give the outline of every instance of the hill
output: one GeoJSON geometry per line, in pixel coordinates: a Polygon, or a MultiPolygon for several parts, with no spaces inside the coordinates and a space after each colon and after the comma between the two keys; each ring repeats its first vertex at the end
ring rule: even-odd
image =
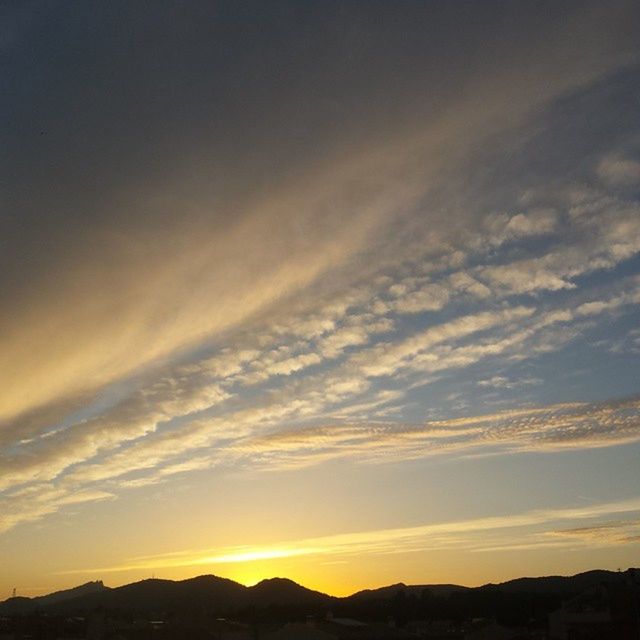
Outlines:
{"type": "Polygon", "coordinates": [[[304,620],[305,616],[332,613],[342,617],[385,621],[392,617],[399,620],[477,617],[489,617],[514,623],[532,616],[545,620],[548,612],[558,608],[562,601],[597,585],[620,582],[624,578],[620,573],[607,571],[591,571],[571,576],[552,576],[536,578],[521,578],[498,584],[488,584],[475,588],[446,584],[407,585],[399,583],[376,589],[360,591],[348,597],[338,598],[306,588],[286,578],[265,579],[251,588],[210,574],[180,581],[149,579],[114,588],[107,588],[99,581],[36,598],[12,598],[0,603],[0,615],[22,615],[39,612],[51,615],[83,615],[96,610],[151,616],[231,617],[241,620],[304,620]]]}
{"type": "Polygon", "coordinates": [[[419,597],[427,590],[431,596],[444,597],[448,597],[451,593],[471,589],[462,585],[443,584],[407,585],[403,583],[396,584],[374,589],[369,589],[356,592],[347,598],[354,601],[375,600],[386,599],[395,597],[401,592],[407,595],[413,595],[419,597]]]}
{"type": "Polygon", "coordinates": [[[204,575],[180,581],[156,579],[148,579],[101,592],[85,594],[47,607],[48,611],[67,614],[80,613],[100,608],[115,611],[125,611],[135,613],[157,613],[168,611],[179,613],[194,613],[203,610],[216,614],[221,614],[234,609],[245,602],[247,588],[231,580],[210,575],[204,575]]]}
{"type": "Polygon", "coordinates": [[[0,613],[5,614],[23,614],[38,610],[70,600],[73,600],[91,594],[100,593],[111,590],[103,585],[103,581],[93,581],[70,589],[57,591],[47,595],[32,598],[22,597],[12,597],[0,603],[0,613]]]}
{"type": "Polygon", "coordinates": [[[571,594],[583,591],[595,585],[604,583],[609,584],[620,580],[620,573],[603,570],[593,570],[571,576],[524,577],[502,583],[482,585],[481,589],[488,590],[492,589],[512,593],[546,593],[571,594]]]}
{"type": "Polygon", "coordinates": [[[79,614],[98,609],[139,613],[156,613],[167,612],[189,614],[204,612],[214,615],[228,614],[252,607],[258,609],[276,606],[320,605],[334,600],[331,596],[305,588],[288,579],[278,578],[264,580],[252,587],[247,587],[231,580],[211,575],[205,575],[180,581],[148,579],[111,589],[105,587],[100,583],[89,583],[76,588],[36,598],[12,598],[0,603],[0,614],[7,615],[24,614],[36,611],[65,614],[79,614]]]}
{"type": "Polygon", "coordinates": [[[334,600],[334,598],[323,593],[305,588],[291,580],[284,578],[273,578],[263,580],[254,586],[248,588],[248,596],[249,604],[256,607],[263,607],[276,605],[321,604],[334,600]]]}

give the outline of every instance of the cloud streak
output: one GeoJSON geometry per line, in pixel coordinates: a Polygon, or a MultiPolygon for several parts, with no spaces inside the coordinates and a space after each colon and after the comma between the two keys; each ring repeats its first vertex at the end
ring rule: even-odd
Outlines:
{"type": "Polygon", "coordinates": [[[321,462],[331,457],[350,457],[361,462],[395,462],[401,460],[489,449],[499,452],[534,452],[594,448],[640,441],[640,400],[634,399],[594,404],[579,403],[505,411],[500,413],[449,420],[428,422],[423,425],[400,425],[396,423],[358,424],[345,424],[281,432],[265,438],[251,439],[235,447],[251,456],[261,459],[272,469],[284,466],[313,463],[316,454],[321,462]]]}
{"type": "MultiPolygon", "coordinates": [[[[0,419],[9,421],[64,397],[90,392],[187,347],[240,326],[324,278],[347,283],[368,272],[367,260],[400,262],[389,235],[436,254],[463,229],[472,233],[483,226],[481,216],[462,207],[453,218],[434,205],[427,230],[415,224],[442,175],[459,156],[485,138],[505,116],[516,123],[544,101],[615,68],[623,58],[628,6],[604,20],[596,8],[584,11],[553,9],[575,28],[569,41],[543,26],[533,36],[523,13],[500,10],[501,18],[533,46],[522,46],[512,64],[496,71],[496,60],[514,59],[510,37],[478,38],[492,53],[444,73],[436,59],[459,60],[461,55],[448,36],[420,11],[381,33],[377,21],[357,7],[341,8],[337,23],[352,26],[337,34],[326,14],[294,15],[315,55],[295,39],[282,50],[282,24],[271,13],[264,20],[273,27],[258,57],[253,38],[228,67],[217,47],[237,49],[238,20],[198,2],[198,21],[161,15],[151,24],[130,8],[125,17],[139,25],[141,42],[179,42],[162,78],[148,56],[136,57],[139,67],[122,58],[118,34],[100,12],[69,15],[65,7],[31,9],[18,38],[9,40],[8,57],[19,70],[38,60],[49,82],[38,82],[30,93],[15,85],[10,112],[40,120],[44,136],[30,136],[14,117],[7,124],[7,158],[15,158],[6,197],[8,208],[19,213],[4,219],[3,306],[12,312],[1,318],[0,419]],[[43,50],[48,40],[34,34],[61,20],[68,31],[60,46],[82,59],[85,73],[97,62],[104,74],[92,73],[91,86],[75,82],[67,64],[43,50]],[[280,94],[272,71],[257,79],[244,63],[254,55],[270,69],[288,68],[293,81],[280,94]],[[355,46],[347,34],[362,31],[361,20],[367,25],[360,55],[342,55],[355,46]],[[376,38],[390,38],[385,66],[370,64],[377,56],[376,38]],[[388,86],[394,86],[403,117],[383,117],[391,108],[388,86]],[[173,94],[181,96],[183,118],[170,106],[173,94]],[[43,108],[63,99],[72,111],[43,108]],[[409,78],[421,75],[428,67],[431,81],[418,83],[409,78]],[[526,81],[518,77],[523,68],[533,69],[526,81]],[[184,78],[199,78],[186,92],[184,78]],[[114,91],[113,78],[120,78],[123,91],[114,91]],[[569,62],[561,71],[554,62],[560,58],[569,62]],[[310,100],[324,88],[326,100],[310,100]],[[353,76],[367,80],[355,90],[353,76]],[[104,37],[85,40],[94,29],[104,37]],[[57,165],[55,176],[45,169],[57,165]]],[[[534,212],[513,216],[493,237],[503,240],[553,229],[551,216],[534,212]]],[[[410,293],[395,305],[408,314],[437,309],[446,303],[446,291],[435,286],[410,293]]],[[[465,8],[463,30],[474,36],[483,30],[465,8]]],[[[513,279],[494,271],[485,271],[487,279],[515,288],[513,279]]],[[[538,285],[564,282],[539,272],[538,285]]],[[[449,25],[449,9],[442,9],[441,19],[449,25]]]]}
{"type": "MultiPolygon", "coordinates": [[[[634,498],[625,501],[597,504],[576,508],[565,508],[529,511],[510,515],[486,517],[406,527],[355,532],[285,542],[269,547],[258,548],[249,546],[172,552],[167,554],[130,559],[128,563],[109,567],[76,569],[64,573],[99,574],[167,568],[219,565],[301,556],[350,556],[364,554],[410,553],[417,550],[434,549],[469,549],[475,552],[493,550],[498,540],[512,540],[515,533],[523,542],[510,548],[520,550],[553,546],[569,548],[576,542],[572,539],[554,541],[544,540],[550,536],[566,536],[594,546],[624,543],[622,539],[609,536],[590,535],[595,531],[637,528],[637,520],[622,521],[614,524],[604,524],[560,531],[550,529],[554,524],[597,520],[605,517],[640,513],[640,499],[634,498]]],[[[638,538],[627,538],[625,542],[640,543],[638,538]]]]}

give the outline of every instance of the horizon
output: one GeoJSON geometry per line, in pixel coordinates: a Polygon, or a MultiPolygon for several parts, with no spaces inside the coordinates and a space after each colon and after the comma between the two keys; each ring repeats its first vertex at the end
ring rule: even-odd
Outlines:
{"type": "Polygon", "coordinates": [[[574,575],[596,566],[609,570],[637,564],[640,538],[640,4],[633,0],[588,0],[455,3],[433,0],[256,1],[160,0],[151,7],[127,2],[36,0],[0,7],[1,73],[6,96],[1,122],[4,175],[0,221],[0,593],[47,594],[97,573],[120,585],[151,575],[177,580],[195,572],[221,574],[245,585],[279,574],[321,592],[344,594],[393,582],[477,585],[531,575],[574,575]]]}
{"type": "Polygon", "coordinates": [[[252,584],[245,584],[224,576],[210,573],[200,574],[174,580],[157,576],[148,577],[114,586],[108,585],[104,579],[95,579],[71,586],[64,587],[54,592],[50,592],[28,596],[23,596],[19,593],[6,599],[21,597],[33,598],[43,595],[51,595],[55,593],[69,591],[95,584],[99,584],[107,589],[115,589],[149,581],[182,582],[196,580],[203,578],[213,578],[221,580],[228,580],[250,589],[262,583],[277,581],[285,581],[290,582],[300,587],[321,593],[328,596],[338,598],[350,597],[366,591],[373,591],[395,587],[417,588],[421,587],[450,586],[472,589],[493,585],[498,585],[519,580],[559,578],[570,578],[594,572],[605,572],[623,574],[630,570],[639,570],[635,567],[628,567],[625,569],[619,568],[612,570],[596,568],[569,575],[562,575],[518,576],[505,581],[495,582],[491,581],[474,585],[467,585],[450,582],[434,583],[423,582],[415,583],[406,583],[402,580],[393,583],[374,586],[343,594],[324,592],[304,584],[299,583],[284,576],[274,576],[262,578],[257,582],[252,584]]]}

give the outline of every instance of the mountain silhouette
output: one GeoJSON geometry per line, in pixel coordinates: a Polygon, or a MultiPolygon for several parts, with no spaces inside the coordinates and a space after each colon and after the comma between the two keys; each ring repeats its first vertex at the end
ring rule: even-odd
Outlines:
{"type": "Polygon", "coordinates": [[[42,611],[71,614],[99,609],[122,610],[141,613],[162,611],[191,612],[205,610],[211,613],[220,614],[249,607],[265,608],[271,606],[318,604],[330,602],[333,598],[325,594],[308,589],[288,579],[282,578],[266,579],[251,587],[247,587],[232,580],[211,575],[203,575],[180,581],[157,579],[147,579],[115,588],[105,587],[102,582],[92,583],[73,589],[35,598],[14,597],[0,603],[0,614],[21,614],[36,611],[42,611]]]}
{"type": "Polygon", "coordinates": [[[108,591],[108,587],[105,587],[102,580],[89,582],[70,589],[57,591],[47,595],[32,598],[22,597],[13,597],[0,603],[0,613],[26,613],[34,610],[46,608],[46,607],[92,594],[108,591]]]}
{"type": "Polygon", "coordinates": [[[603,570],[593,570],[570,576],[552,576],[532,578],[528,577],[518,578],[504,583],[484,585],[480,588],[487,590],[494,589],[504,592],[517,593],[547,593],[551,592],[565,594],[583,591],[596,585],[614,583],[620,581],[620,573],[603,570]]]}
{"type": "Polygon", "coordinates": [[[407,585],[403,583],[396,584],[374,589],[369,589],[356,592],[347,598],[356,601],[360,601],[384,599],[396,597],[400,593],[410,594],[420,596],[424,590],[428,590],[431,595],[446,597],[454,592],[467,590],[472,588],[463,586],[451,584],[436,584],[414,585],[407,585]]]}
{"type": "Polygon", "coordinates": [[[295,608],[300,612],[314,612],[332,609],[344,613],[396,606],[406,599],[425,602],[425,598],[468,603],[489,598],[517,598],[520,594],[552,596],[563,598],[604,583],[614,583],[621,580],[621,573],[608,571],[596,570],[567,577],[557,576],[534,578],[521,578],[498,584],[488,584],[475,588],[446,584],[407,585],[399,583],[376,589],[360,591],[347,597],[339,598],[306,588],[286,578],[266,579],[251,587],[247,587],[232,580],[211,575],[204,575],[180,581],[148,579],[115,588],[107,588],[101,581],[91,582],[72,589],[32,598],[14,597],[0,603],[0,616],[39,612],[69,615],[86,613],[97,609],[146,614],[163,613],[200,614],[227,616],[243,612],[278,608],[295,608]]]}
{"type": "Polygon", "coordinates": [[[263,580],[254,586],[248,588],[250,605],[262,607],[273,605],[312,604],[325,603],[333,599],[332,597],[320,592],[308,589],[286,578],[273,578],[263,580]]]}

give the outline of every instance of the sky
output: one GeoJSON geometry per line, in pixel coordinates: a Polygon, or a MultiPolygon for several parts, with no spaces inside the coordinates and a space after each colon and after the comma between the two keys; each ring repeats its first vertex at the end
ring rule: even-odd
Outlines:
{"type": "Polygon", "coordinates": [[[111,587],[150,577],[181,579],[210,572],[249,584],[281,575],[337,596],[394,582],[480,584],[512,578],[638,566],[640,554],[640,5],[634,1],[582,2],[354,2],[61,2],[4,2],[0,10],[2,175],[0,237],[0,597],[41,594],[100,578],[111,587]]]}

